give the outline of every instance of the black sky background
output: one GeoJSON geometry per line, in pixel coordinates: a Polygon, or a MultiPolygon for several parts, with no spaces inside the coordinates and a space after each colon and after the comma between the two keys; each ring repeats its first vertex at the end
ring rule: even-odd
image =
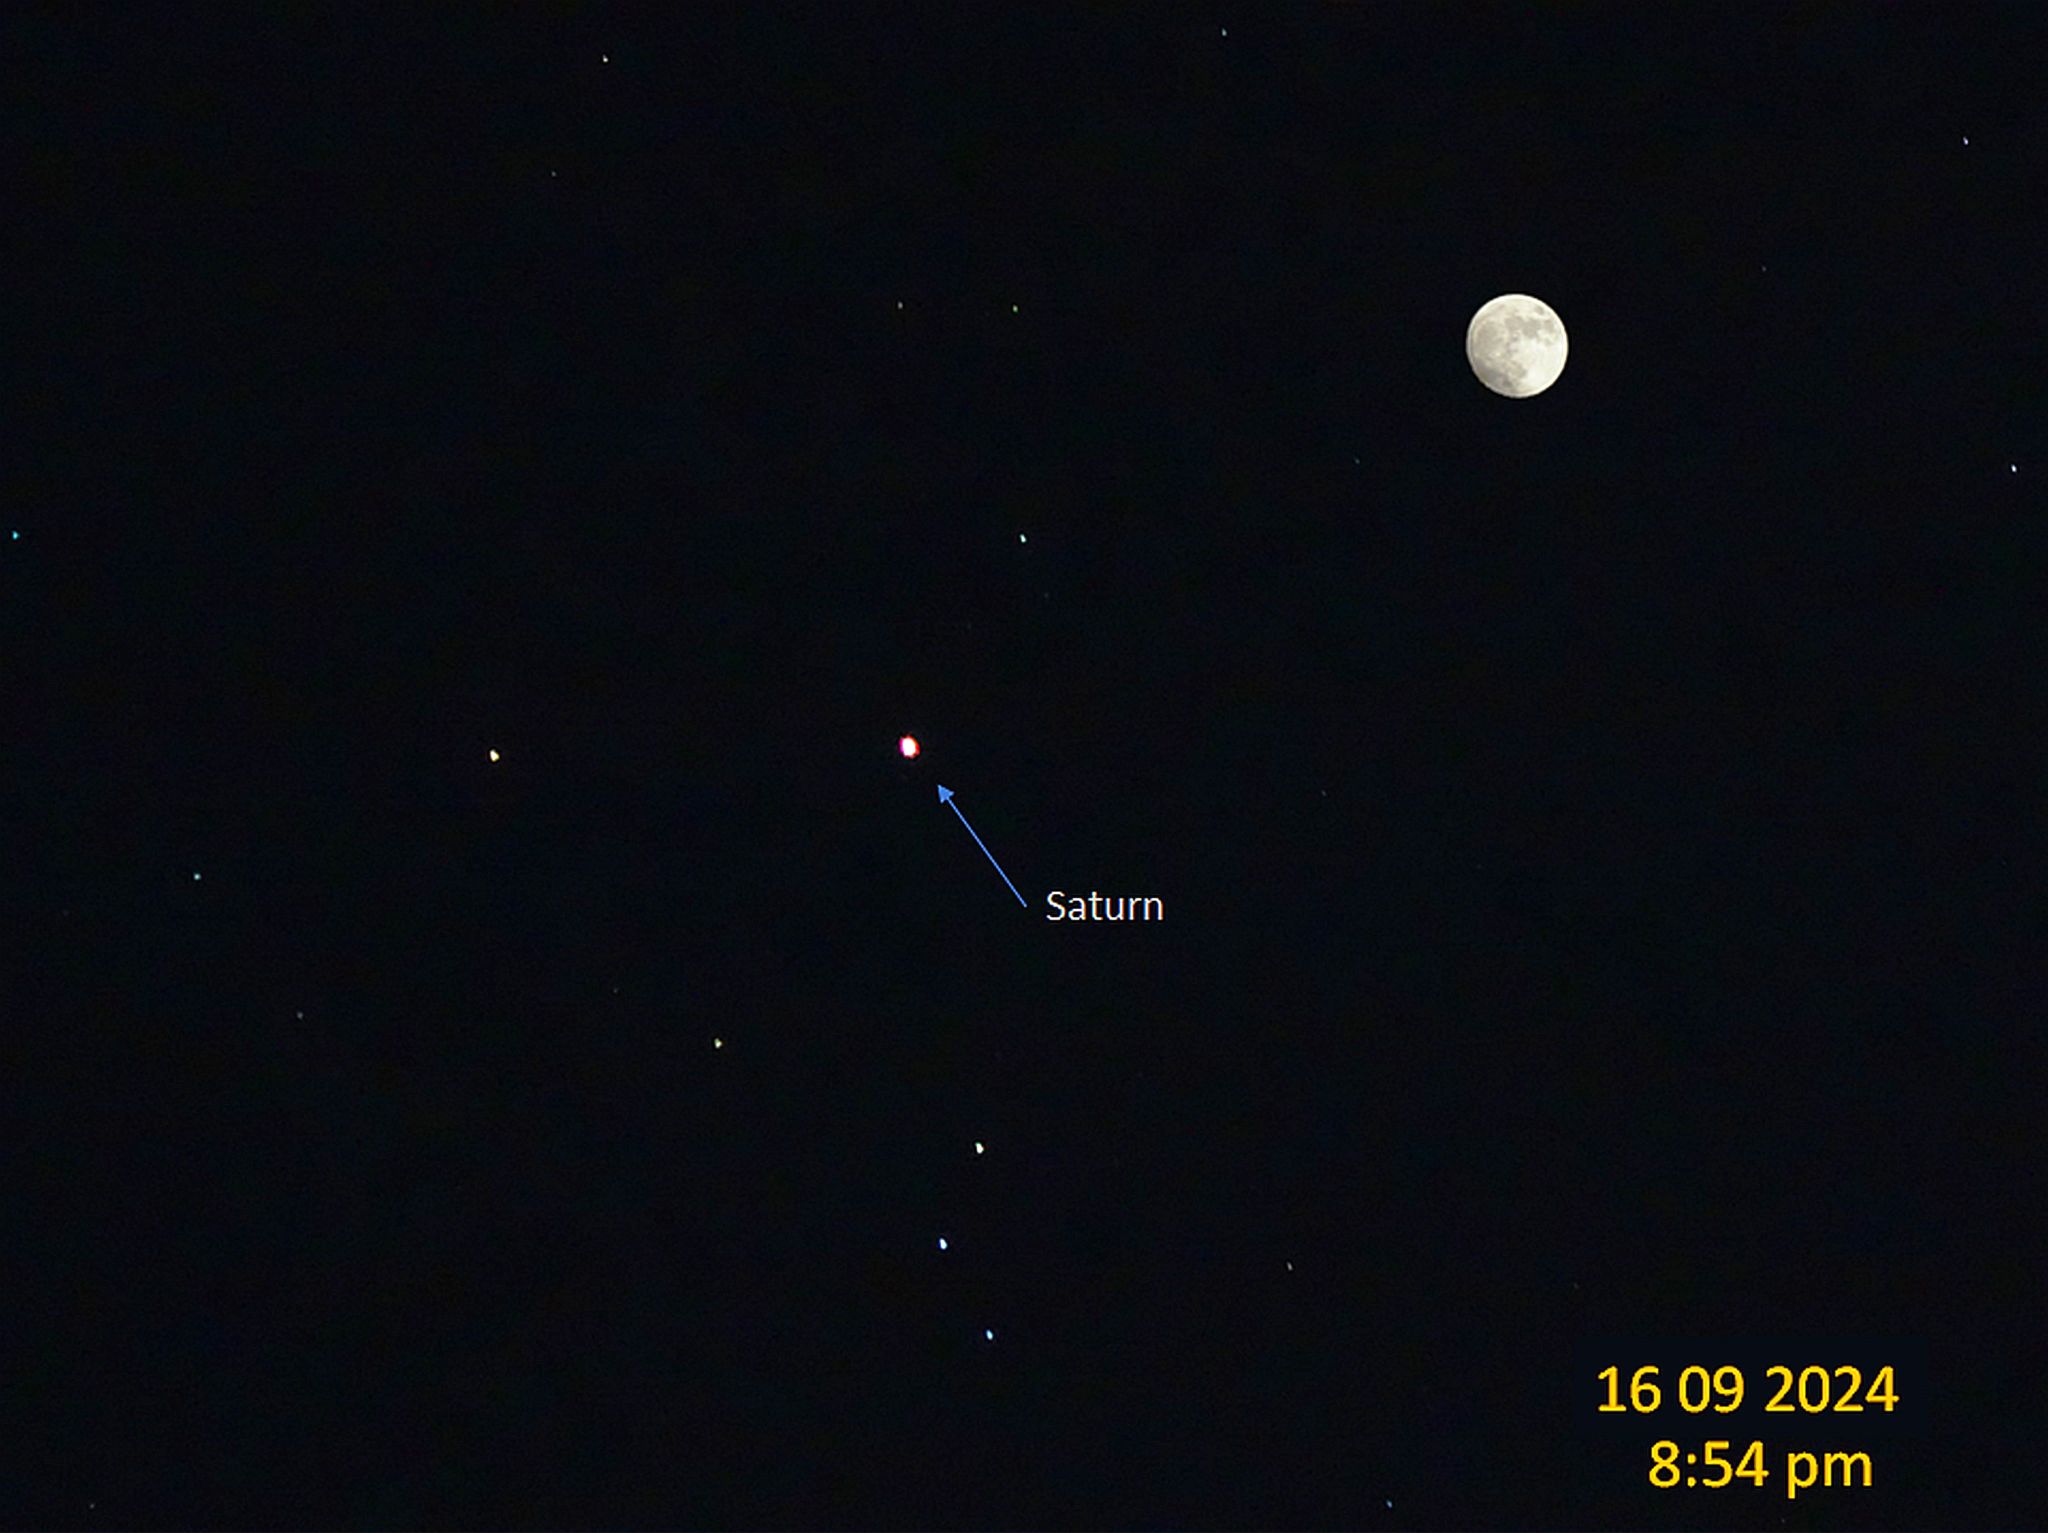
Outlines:
{"type": "Polygon", "coordinates": [[[7,233],[12,508],[2,567],[8,850],[11,1350],[0,1516],[9,1526],[2034,1527],[2041,1514],[2040,750],[2042,17],[2032,8],[611,8],[16,11],[4,50],[24,192],[7,233]],[[1772,1338],[1794,1363],[1903,1361],[1899,1423],[1740,1420],[1730,1438],[1872,1451],[1869,1491],[1651,1490],[1648,1443],[1704,1427],[1595,1418],[1598,1366],[1743,1357],[1772,1338]],[[1460,350],[1471,311],[1500,291],[1543,296],[1571,330],[1563,379],[1531,401],[1487,394],[1460,350]],[[1163,926],[1048,924],[1050,888],[1160,896],[1163,926]],[[1032,905],[1022,911],[934,791],[943,782],[1032,905]]]}

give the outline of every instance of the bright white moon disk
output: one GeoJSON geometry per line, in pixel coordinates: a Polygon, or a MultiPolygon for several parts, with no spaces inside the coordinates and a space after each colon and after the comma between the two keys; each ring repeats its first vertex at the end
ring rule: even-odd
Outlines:
{"type": "Polygon", "coordinates": [[[1466,347],[1469,364],[1486,388],[1510,398],[1526,398],[1543,392],[1556,382],[1565,367],[1569,342],[1559,316],[1541,300],[1519,293],[1492,298],[1475,313],[1468,327],[1466,347]]]}

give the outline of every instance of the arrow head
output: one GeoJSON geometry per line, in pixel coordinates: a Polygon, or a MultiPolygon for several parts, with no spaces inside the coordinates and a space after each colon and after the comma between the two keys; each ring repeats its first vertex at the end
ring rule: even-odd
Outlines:
{"type": "Polygon", "coordinates": [[[950,802],[953,795],[951,790],[940,784],[937,789],[939,801],[943,804],[950,802]]]}

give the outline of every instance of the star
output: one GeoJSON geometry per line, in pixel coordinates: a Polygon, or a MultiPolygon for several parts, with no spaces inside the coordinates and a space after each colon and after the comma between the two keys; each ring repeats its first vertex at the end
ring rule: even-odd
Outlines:
{"type": "Polygon", "coordinates": [[[937,1239],[937,1249],[943,1252],[949,1249],[948,1242],[945,1237],[942,1236],[937,1239]]]}
{"type": "Polygon", "coordinates": [[[984,1146],[982,1142],[976,1141],[973,1146],[976,1155],[980,1155],[984,1153],[984,1146]]]}
{"type": "Polygon", "coordinates": [[[493,748],[488,751],[488,759],[493,763],[497,762],[501,759],[499,751],[493,748]]]}
{"type": "Polygon", "coordinates": [[[992,1329],[984,1329],[984,1337],[986,1341],[993,1341],[995,1333],[992,1329]]]}

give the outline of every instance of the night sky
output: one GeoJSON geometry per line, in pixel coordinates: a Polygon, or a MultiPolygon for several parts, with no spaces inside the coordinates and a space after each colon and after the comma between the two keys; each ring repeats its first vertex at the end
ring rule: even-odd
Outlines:
{"type": "Polygon", "coordinates": [[[2048,1355],[2041,877],[2048,15],[2038,6],[744,6],[15,8],[0,25],[16,191],[5,232],[8,498],[0,533],[6,1179],[0,1525],[120,1528],[2038,1528],[2048,1355]],[[1563,376],[1529,399],[1490,393],[1464,353],[1473,311],[1513,292],[1551,304],[1571,337],[1563,376]],[[1767,1364],[1897,1370],[1894,1411],[1764,1414],[1767,1364]],[[1652,1444],[1765,1443],[1767,1482],[1659,1488],[1652,1444]],[[1742,1365],[1751,1397],[1730,1416],[1674,1409],[1684,1365],[1742,1365]],[[1785,1497],[1790,1452],[1867,1450],[1873,1481],[1785,1497]],[[1051,891],[1158,900],[1156,921],[1048,921],[1051,891]],[[1601,1414],[1600,1368],[1655,1365],[1658,1412],[1601,1414]]]}

